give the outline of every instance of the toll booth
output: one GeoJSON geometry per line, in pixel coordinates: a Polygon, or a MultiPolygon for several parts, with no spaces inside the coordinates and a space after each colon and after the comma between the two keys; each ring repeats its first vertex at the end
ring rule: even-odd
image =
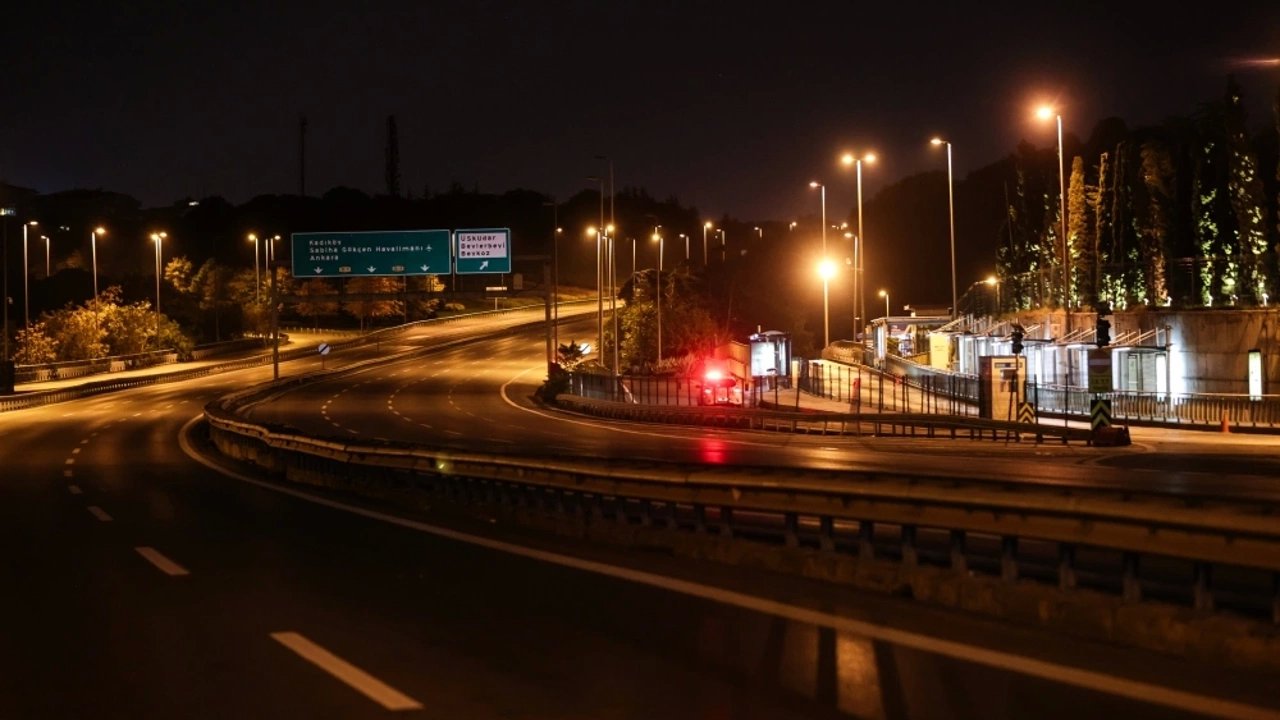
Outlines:
{"type": "Polygon", "coordinates": [[[1025,357],[1019,356],[979,356],[979,417],[998,420],[1016,421],[1022,391],[1025,386],[1026,366],[1025,357]]]}
{"type": "Polygon", "coordinates": [[[754,385],[760,389],[787,388],[792,387],[789,370],[791,366],[791,341],[789,333],[777,331],[765,331],[751,335],[749,339],[750,374],[754,385]]]}

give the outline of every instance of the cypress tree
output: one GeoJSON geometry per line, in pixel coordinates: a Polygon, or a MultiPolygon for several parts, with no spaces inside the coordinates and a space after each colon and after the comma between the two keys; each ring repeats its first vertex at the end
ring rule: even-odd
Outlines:
{"type": "Polygon", "coordinates": [[[1174,181],[1173,163],[1167,147],[1157,140],[1150,140],[1143,143],[1140,151],[1142,179],[1146,190],[1147,206],[1143,226],[1140,230],[1140,254],[1145,282],[1144,293],[1149,302],[1161,305],[1167,304],[1169,297],[1166,275],[1169,241],[1172,234],[1172,185],[1174,181]]]}
{"type": "Polygon", "coordinates": [[[1241,89],[1232,76],[1228,82],[1225,117],[1227,134],[1229,169],[1228,187],[1232,209],[1235,215],[1239,258],[1239,283],[1234,283],[1240,301],[1262,304],[1270,278],[1261,257],[1268,249],[1264,219],[1262,182],[1258,172],[1258,164],[1247,137],[1245,110],[1242,103],[1241,89]]]}

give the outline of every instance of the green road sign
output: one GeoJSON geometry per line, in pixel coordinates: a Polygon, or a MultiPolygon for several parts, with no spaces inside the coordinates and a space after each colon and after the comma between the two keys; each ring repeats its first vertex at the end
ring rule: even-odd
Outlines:
{"type": "Polygon", "coordinates": [[[456,272],[460,274],[511,273],[510,230],[506,228],[492,228],[490,229],[462,229],[454,231],[456,266],[456,272]]]}
{"type": "Polygon", "coordinates": [[[339,232],[294,233],[291,239],[293,275],[297,278],[312,278],[368,276],[448,275],[451,271],[450,230],[408,230],[404,231],[339,232]]]}

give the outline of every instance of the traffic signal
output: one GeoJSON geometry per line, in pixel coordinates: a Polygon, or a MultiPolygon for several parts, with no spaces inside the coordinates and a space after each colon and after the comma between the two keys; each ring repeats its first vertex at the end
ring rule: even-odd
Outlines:
{"type": "Polygon", "coordinates": [[[1011,330],[1011,352],[1015,355],[1021,354],[1023,347],[1024,330],[1021,325],[1015,324],[1011,330]]]}
{"type": "Polygon", "coordinates": [[[1096,332],[1096,345],[1100,348],[1108,346],[1111,341],[1110,335],[1111,323],[1104,316],[1111,314],[1111,309],[1107,303],[1101,303],[1095,307],[1097,311],[1096,332]]]}

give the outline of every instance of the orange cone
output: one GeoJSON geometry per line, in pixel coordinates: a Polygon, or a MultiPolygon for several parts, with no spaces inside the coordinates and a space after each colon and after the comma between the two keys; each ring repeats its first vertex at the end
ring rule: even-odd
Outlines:
{"type": "Polygon", "coordinates": [[[1228,422],[1227,414],[1224,410],[1221,416],[1221,433],[1230,433],[1229,420],[1228,422]]]}

